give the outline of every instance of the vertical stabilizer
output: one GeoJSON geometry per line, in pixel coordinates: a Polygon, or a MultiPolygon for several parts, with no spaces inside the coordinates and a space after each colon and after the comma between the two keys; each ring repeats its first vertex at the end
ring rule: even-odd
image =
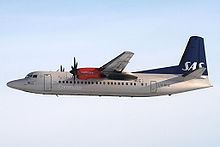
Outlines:
{"type": "Polygon", "coordinates": [[[133,73],[142,73],[161,74],[183,74],[183,75],[193,71],[200,68],[204,68],[206,70],[201,74],[204,75],[208,75],[208,71],[205,52],[204,40],[202,37],[196,36],[191,36],[187,44],[186,48],[182,57],[180,61],[179,65],[172,66],[154,69],[141,71],[135,72],[133,73]]]}
{"type": "Polygon", "coordinates": [[[183,55],[179,64],[179,66],[183,72],[186,72],[195,70],[199,68],[206,68],[206,69],[203,74],[204,75],[208,75],[207,65],[206,60],[205,50],[204,43],[204,39],[201,37],[195,36],[191,36],[189,40],[183,55]]]}

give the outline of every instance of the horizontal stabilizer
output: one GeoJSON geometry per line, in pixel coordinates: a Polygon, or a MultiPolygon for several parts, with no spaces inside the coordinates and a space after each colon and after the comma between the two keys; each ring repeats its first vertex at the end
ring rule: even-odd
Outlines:
{"type": "Polygon", "coordinates": [[[197,78],[201,77],[204,72],[205,72],[206,68],[202,67],[203,68],[199,68],[191,72],[187,73],[181,76],[185,77],[184,78],[184,82],[185,81],[197,78]]]}
{"type": "Polygon", "coordinates": [[[182,75],[172,78],[162,81],[161,81],[155,84],[160,85],[164,85],[159,87],[163,87],[168,85],[172,85],[178,83],[184,82],[190,80],[198,78],[200,78],[205,71],[207,69],[205,68],[201,67],[203,68],[199,68],[191,72],[185,73],[187,74],[182,75]]]}

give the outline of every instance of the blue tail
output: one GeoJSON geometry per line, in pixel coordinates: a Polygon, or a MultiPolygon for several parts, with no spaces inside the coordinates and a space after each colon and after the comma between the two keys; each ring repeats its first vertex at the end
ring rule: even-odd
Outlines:
{"type": "Polygon", "coordinates": [[[207,65],[206,60],[205,50],[204,43],[204,39],[200,37],[196,36],[195,36],[190,37],[190,38],[184,53],[179,64],[179,66],[183,72],[186,72],[194,70],[198,68],[202,67],[206,68],[206,71],[202,74],[204,75],[208,75],[207,65]]]}
{"type": "Polygon", "coordinates": [[[199,68],[202,67],[206,68],[205,73],[204,71],[203,75],[208,75],[208,71],[207,66],[205,53],[204,40],[202,37],[196,36],[191,36],[189,40],[183,55],[180,61],[179,65],[162,68],[149,70],[134,72],[135,73],[143,73],[162,74],[185,74],[189,72],[199,68]]]}

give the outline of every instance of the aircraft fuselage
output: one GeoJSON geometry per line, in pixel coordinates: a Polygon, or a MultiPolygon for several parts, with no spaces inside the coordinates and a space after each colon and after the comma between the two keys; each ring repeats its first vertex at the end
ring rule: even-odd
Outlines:
{"type": "Polygon", "coordinates": [[[203,76],[199,79],[194,79],[189,81],[181,82],[175,81],[175,78],[180,79],[178,77],[182,75],[164,74],[135,74],[138,78],[135,80],[131,80],[127,81],[121,80],[96,79],[81,80],[77,79],[74,81],[71,73],[67,72],[55,72],[40,71],[34,72],[29,74],[26,78],[13,81],[6,84],[10,87],[28,92],[40,94],[61,95],[83,95],[106,96],[119,96],[140,97],[144,97],[164,95],[169,95],[177,93],[184,92],[197,89],[206,88],[211,86],[207,76],[203,76]]]}

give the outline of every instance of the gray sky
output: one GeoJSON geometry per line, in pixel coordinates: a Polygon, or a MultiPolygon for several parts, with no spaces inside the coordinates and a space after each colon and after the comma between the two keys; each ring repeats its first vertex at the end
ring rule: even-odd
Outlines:
{"type": "Polygon", "coordinates": [[[219,48],[220,32],[220,1],[211,0],[206,2],[200,0],[172,1],[143,1],[139,0],[103,1],[24,1],[0,1],[0,63],[1,67],[0,80],[0,146],[8,147],[53,146],[99,147],[125,146],[129,147],[166,146],[192,147],[197,146],[220,146],[220,99],[219,95],[220,83],[219,58],[220,52],[219,48]],[[191,35],[198,35],[205,38],[206,50],[210,81],[215,87],[175,95],[150,98],[89,97],[83,96],[49,96],[27,93],[5,87],[8,81],[24,77],[27,73],[37,70],[58,70],[60,63],[69,71],[74,56],[78,59],[80,67],[99,67],[125,50],[129,50],[136,53],[125,70],[132,71],[174,65],[178,63],[188,40],[191,35]]]}

